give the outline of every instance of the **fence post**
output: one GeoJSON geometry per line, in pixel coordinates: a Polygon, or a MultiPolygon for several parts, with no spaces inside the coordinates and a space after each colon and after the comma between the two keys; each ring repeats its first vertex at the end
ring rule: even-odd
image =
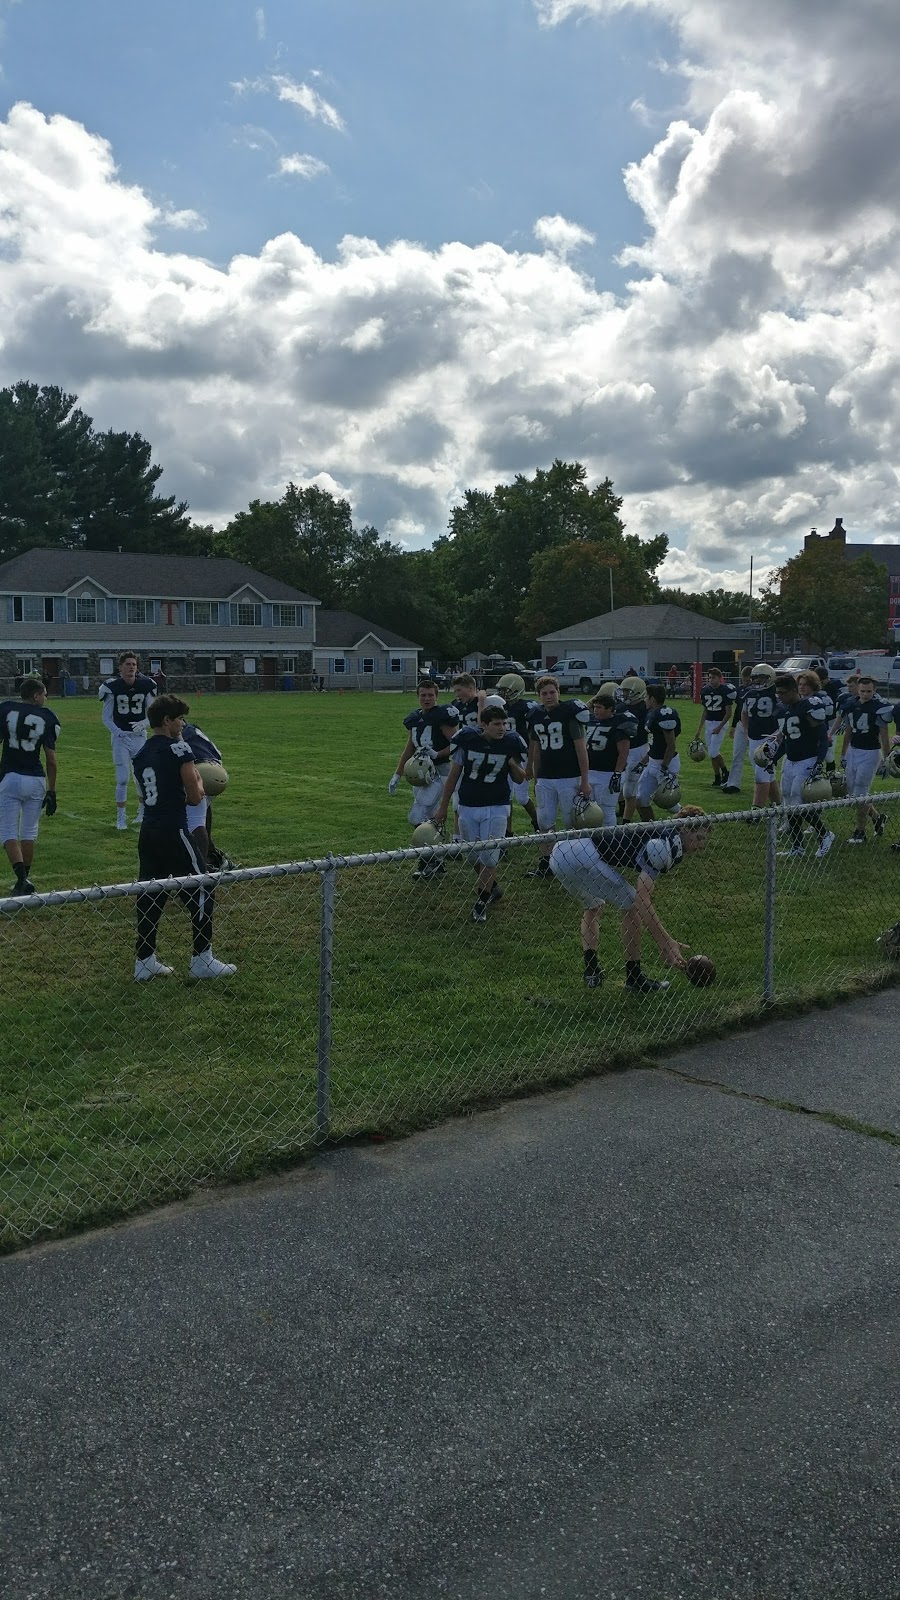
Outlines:
{"type": "Polygon", "coordinates": [[[318,1138],[327,1138],[330,1118],[330,1083],[332,1026],[333,941],[336,869],[333,863],[329,861],[322,874],[318,1016],[316,1132],[318,1138]]]}
{"type": "Polygon", "coordinates": [[[777,846],[780,811],[772,808],[767,811],[766,824],[765,899],[764,922],[763,1006],[772,1006],[775,998],[775,928],[777,869],[777,846]]]}

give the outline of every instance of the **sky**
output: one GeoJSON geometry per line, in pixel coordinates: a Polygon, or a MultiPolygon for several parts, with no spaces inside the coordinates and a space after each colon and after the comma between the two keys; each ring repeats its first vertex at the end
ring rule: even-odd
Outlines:
{"type": "Polygon", "coordinates": [[[900,95],[900,7],[892,0],[408,0],[155,0],[152,7],[100,0],[0,0],[0,384],[26,379],[70,389],[98,426],[141,431],[164,470],[160,490],[188,501],[194,520],[223,525],[254,498],[278,499],[288,482],[317,483],[349,498],[356,518],[412,549],[433,542],[466,487],[488,487],[564,457],[615,483],[629,532],[670,537],[664,582],[746,589],[751,558],[760,577],[842,514],[851,540],[900,541],[900,95]]]}

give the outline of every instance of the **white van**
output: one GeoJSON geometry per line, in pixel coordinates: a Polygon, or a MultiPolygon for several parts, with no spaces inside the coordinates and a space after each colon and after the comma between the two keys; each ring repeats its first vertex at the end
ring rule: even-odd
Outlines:
{"type": "Polygon", "coordinates": [[[869,651],[861,653],[845,653],[829,656],[827,664],[830,678],[837,684],[845,685],[849,676],[855,673],[864,673],[873,677],[877,684],[886,684],[893,660],[886,652],[869,651]]]}

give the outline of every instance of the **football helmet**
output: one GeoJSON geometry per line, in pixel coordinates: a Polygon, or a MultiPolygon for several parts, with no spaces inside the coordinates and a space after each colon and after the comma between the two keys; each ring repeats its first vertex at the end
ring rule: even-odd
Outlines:
{"type": "Polygon", "coordinates": [[[751,673],[751,681],[773,683],[777,675],[775,668],[768,664],[763,662],[753,666],[751,673]]]}
{"type": "Polygon", "coordinates": [[[683,858],[683,844],[676,832],[669,838],[651,838],[646,845],[645,852],[648,865],[656,872],[661,874],[670,870],[683,858]]]}
{"type": "Polygon", "coordinates": [[[887,770],[888,776],[894,779],[900,779],[900,745],[894,745],[890,750],[887,759],[887,770]]]}
{"type": "Polygon", "coordinates": [[[774,767],[773,752],[771,747],[765,740],[752,751],[752,760],[757,767],[770,768],[774,771],[774,767]]]}
{"type": "Polygon", "coordinates": [[[526,690],[525,680],[518,673],[507,673],[499,678],[496,687],[507,702],[518,701],[524,697],[526,690]]]}
{"type": "Polygon", "coordinates": [[[403,769],[403,776],[413,787],[427,787],[435,781],[438,775],[436,766],[431,755],[426,751],[420,748],[413,753],[406,762],[403,769]]]}
{"type": "Polygon", "coordinates": [[[844,799],[848,797],[849,791],[849,787],[847,779],[844,773],[840,772],[836,772],[830,776],[830,782],[832,798],[837,799],[844,799]]]}
{"type": "Polygon", "coordinates": [[[412,836],[412,844],[417,847],[424,847],[438,844],[444,841],[444,828],[426,820],[418,825],[414,830],[412,836]]]}
{"type": "Polygon", "coordinates": [[[822,773],[814,772],[802,783],[801,794],[803,800],[809,803],[816,803],[832,799],[831,781],[822,773]]]}
{"type": "Polygon", "coordinates": [[[692,760],[697,763],[704,761],[707,757],[707,748],[705,742],[699,737],[693,740],[689,747],[689,753],[692,760]]]}
{"type": "Polygon", "coordinates": [[[666,773],[661,775],[659,784],[653,796],[653,804],[661,809],[672,810],[679,806],[681,801],[681,792],[677,777],[673,774],[666,773]]]}
{"type": "Polygon", "coordinates": [[[615,700],[620,700],[620,692],[619,685],[613,681],[609,681],[601,684],[597,693],[611,696],[615,700]]]}
{"type": "Polygon", "coordinates": [[[576,828],[596,829],[604,826],[605,820],[602,808],[594,801],[586,798],[580,794],[576,794],[572,807],[572,825],[576,828]]]}
{"type": "Polygon", "coordinates": [[[646,683],[639,677],[633,676],[624,678],[621,687],[626,704],[633,705],[641,704],[646,700],[647,694],[646,683]]]}

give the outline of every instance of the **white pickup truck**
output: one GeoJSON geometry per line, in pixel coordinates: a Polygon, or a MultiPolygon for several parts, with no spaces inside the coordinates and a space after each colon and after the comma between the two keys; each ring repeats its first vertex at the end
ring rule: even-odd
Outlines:
{"type": "Polygon", "coordinates": [[[595,683],[603,682],[601,666],[602,659],[599,653],[589,653],[584,656],[569,658],[556,662],[550,671],[558,680],[561,688],[576,689],[586,692],[592,689],[595,683]]]}

